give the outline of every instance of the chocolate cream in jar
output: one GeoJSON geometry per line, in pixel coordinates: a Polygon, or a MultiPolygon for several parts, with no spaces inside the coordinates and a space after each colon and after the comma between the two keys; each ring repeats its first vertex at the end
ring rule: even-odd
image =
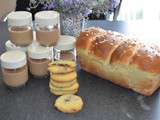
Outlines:
{"type": "Polygon", "coordinates": [[[14,51],[9,51],[2,54],[0,58],[1,60],[1,66],[3,78],[4,83],[8,86],[11,87],[19,87],[25,85],[28,80],[28,71],[27,64],[26,55],[25,53],[21,51],[16,51],[16,50],[14,51]]]}
{"type": "Polygon", "coordinates": [[[28,47],[28,60],[30,73],[36,77],[44,77],[48,76],[48,65],[51,60],[51,52],[49,48],[47,47],[40,46],[38,45],[34,45],[36,46],[32,46],[28,47]]]}
{"type": "Polygon", "coordinates": [[[27,46],[31,44],[33,40],[32,23],[32,14],[30,12],[22,11],[18,11],[14,12],[11,12],[7,17],[8,29],[9,33],[9,37],[12,43],[16,45],[17,46],[27,46]]]}
{"type": "Polygon", "coordinates": [[[55,52],[54,59],[57,60],[69,60],[77,62],[76,61],[76,53],[75,44],[76,38],[72,36],[66,35],[61,35],[59,40],[57,44],[54,48],[54,54],[55,52]]]}
{"type": "Polygon", "coordinates": [[[59,18],[60,20],[59,16],[60,16],[58,12],[54,11],[42,11],[35,14],[36,35],[36,38],[39,44],[43,46],[49,47],[51,46],[55,46],[59,38],[60,34],[60,25],[59,18]]]}

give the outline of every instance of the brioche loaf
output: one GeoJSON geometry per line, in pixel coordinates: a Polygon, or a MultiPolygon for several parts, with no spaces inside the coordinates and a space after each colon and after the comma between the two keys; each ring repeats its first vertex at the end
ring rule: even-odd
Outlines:
{"type": "Polygon", "coordinates": [[[91,28],[81,33],[79,37],[77,39],[76,45],[78,58],[82,69],[88,72],[96,75],[107,80],[109,80],[114,83],[123,87],[131,89],[141,94],[148,96],[152,95],[154,91],[155,91],[159,88],[160,84],[160,48],[155,45],[147,45],[132,38],[128,38],[124,35],[116,32],[108,31],[98,28],[91,28]]]}

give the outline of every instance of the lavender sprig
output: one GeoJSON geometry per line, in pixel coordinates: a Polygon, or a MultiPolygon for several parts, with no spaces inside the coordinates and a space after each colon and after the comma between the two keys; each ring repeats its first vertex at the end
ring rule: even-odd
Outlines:
{"type": "Polygon", "coordinates": [[[88,14],[90,10],[93,9],[93,8],[102,12],[107,12],[109,10],[114,10],[120,2],[120,0],[30,0],[28,11],[29,10],[33,8],[35,9],[39,4],[43,5],[42,10],[55,10],[60,12],[61,13],[72,15],[80,15],[80,14],[84,16],[86,16],[87,12],[88,14]]]}

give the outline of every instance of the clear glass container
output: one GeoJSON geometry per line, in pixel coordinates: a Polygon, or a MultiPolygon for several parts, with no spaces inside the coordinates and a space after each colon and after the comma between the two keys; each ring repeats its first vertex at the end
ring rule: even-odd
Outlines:
{"type": "Polygon", "coordinates": [[[20,51],[10,51],[3,53],[1,56],[1,66],[3,78],[3,80],[6,85],[10,87],[20,87],[24,85],[25,85],[28,80],[28,70],[27,65],[26,54],[24,52],[20,51]]]}
{"type": "Polygon", "coordinates": [[[13,44],[15,44],[17,46],[27,46],[31,44],[33,40],[32,25],[32,14],[30,12],[22,11],[18,11],[14,12],[11,12],[7,17],[8,28],[9,34],[9,38],[13,44]]]}
{"type": "Polygon", "coordinates": [[[50,51],[51,52],[49,48],[41,46],[32,46],[28,47],[28,60],[30,73],[36,77],[47,77],[49,75],[48,70],[48,65],[50,61],[51,63],[51,55],[50,51]]]}
{"type": "Polygon", "coordinates": [[[66,35],[61,35],[59,41],[55,47],[54,48],[54,55],[55,53],[54,58],[56,60],[67,60],[76,61],[76,56],[75,41],[75,37],[66,35]]]}
{"type": "Polygon", "coordinates": [[[49,47],[54,46],[56,45],[59,39],[60,33],[60,18],[59,18],[60,16],[58,12],[54,11],[42,11],[37,13],[36,12],[35,19],[36,34],[36,38],[39,44],[43,46],[49,47]]]}
{"type": "Polygon", "coordinates": [[[56,62],[58,60],[67,60],[76,61],[76,54],[75,49],[67,50],[62,50],[54,49],[55,53],[55,58],[56,62]]]}

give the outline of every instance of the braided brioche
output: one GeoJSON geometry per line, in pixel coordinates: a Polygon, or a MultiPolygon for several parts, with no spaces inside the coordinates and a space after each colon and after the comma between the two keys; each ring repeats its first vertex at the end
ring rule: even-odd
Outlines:
{"type": "Polygon", "coordinates": [[[83,32],[82,31],[80,35],[77,39],[76,46],[80,64],[82,69],[93,74],[110,81],[116,84],[133,90],[141,94],[148,96],[150,95],[159,88],[160,84],[160,48],[155,45],[147,45],[138,41],[138,40],[128,38],[122,34],[116,32],[106,31],[102,29],[98,28],[91,28],[87,30],[83,32]]]}

